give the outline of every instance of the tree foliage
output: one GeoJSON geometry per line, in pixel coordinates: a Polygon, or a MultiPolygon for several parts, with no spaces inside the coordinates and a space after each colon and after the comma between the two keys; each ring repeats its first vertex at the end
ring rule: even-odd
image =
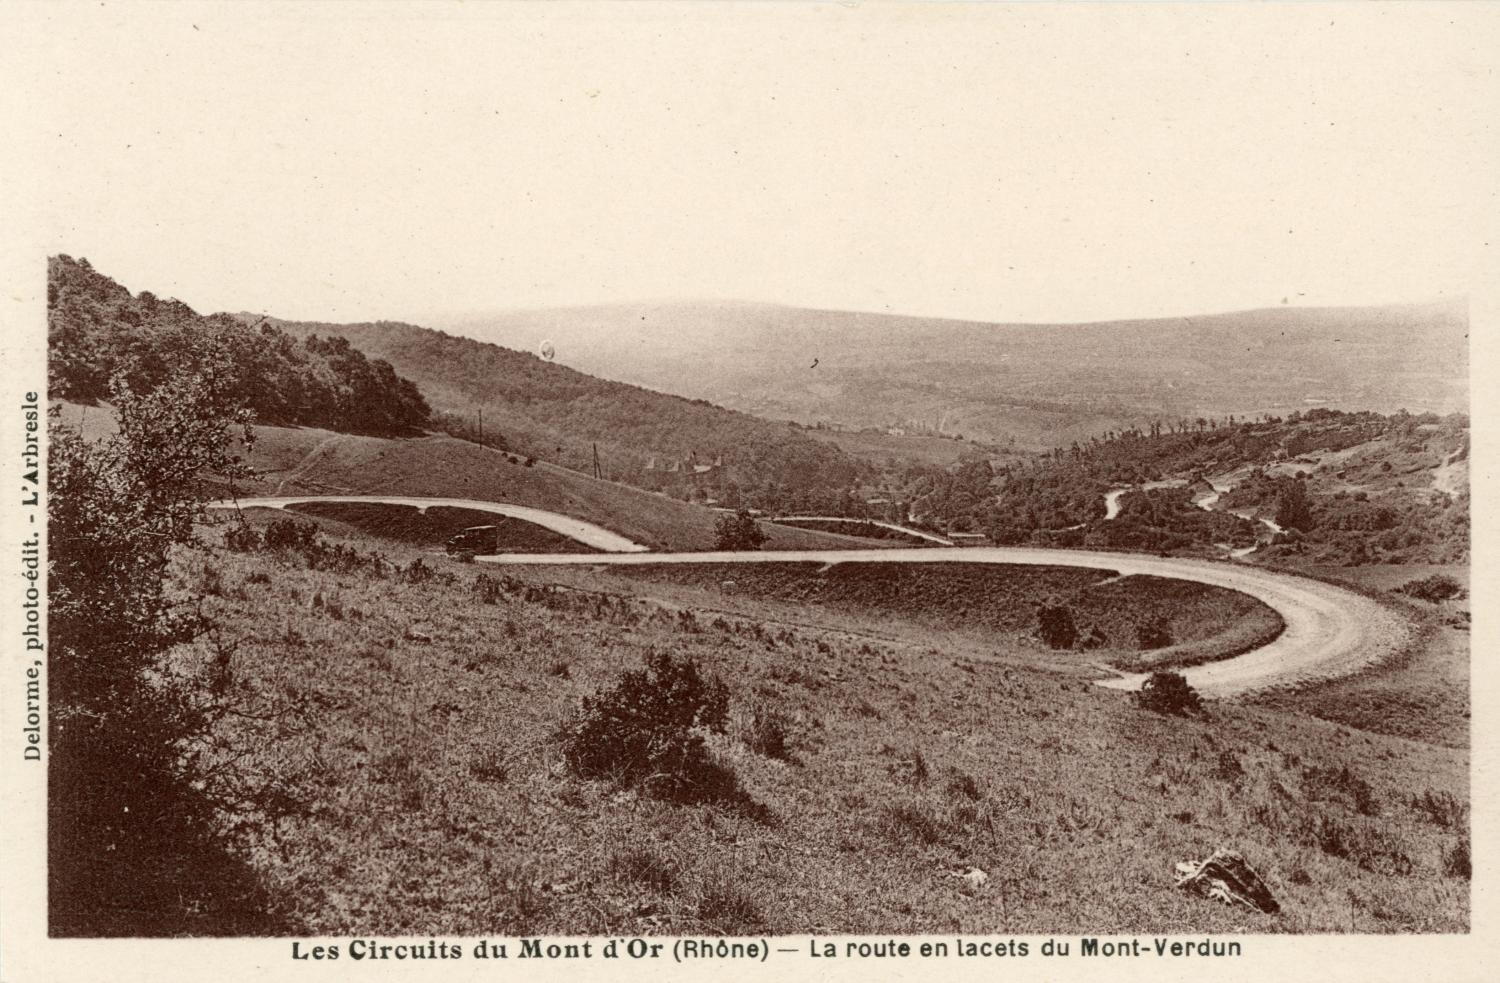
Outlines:
{"type": "Polygon", "coordinates": [[[1467,459],[1469,420],[1462,414],[1383,414],[1317,409],[1282,418],[1164,421],[1101,435],[995,471],[996,494],[971,506],[972,496],[945,492],[958,483],[930,482],[921,508],[946,519],[972,506],[972,518],[998,543],[1152,550],[1192,549],[1215,545],[1246,546],[1269,537],[1264,523],[1239,518],[1235,511],[1265,517],[1286,530],[1262,555],[1304,551],[1313,562],[1453,562],[1467,558],[1469,545],[1469,491],[1463,486],[1451,494],[1429,487],[1434,469],[1467,459]],[[1206,510],[1197,503],[1210,489],[1204,478],[1243,470],[1251,472],[1206,510]],[[1123,487],[1133,489],[1119,498],[1119,515],[1105,520],[1104,494],[1123,487]],[[1179,479],[1178,487],[1140,488],[1163,479],[1179,479]],[[1337,457],[1311,454],[1344,451],[1337,457]]]}
{"type": "Polygon", "coordinates": [[[143,394],[160,387],[172,373],[199,375],[231,395],[261,422],[307,425],[354,432],[395,433],[426,425],[429,415],[427,403],[412,381],[398,376],[388,362],[369,359],[345,339],[310,337],[303,341],[267,323],[246,323],[226,315],[201,316],[180,301],[159,299],[147,291],[136,296],[82,261],[59,255],[49,260],[49,383],[52,396],[88,402],[107,399],[118,379],[132,392],[143,394]]]}
{"type": "Polygon", "coordinates": [[[716,525],[715,550],[738,551],[758,550],[764,542],[766,537],[759,524],[749,512],[743,509],[734,513],[721,515],[716,525]]]}
{"type": "Polygon", "coordinates": [[[89,444],[55,412],[50,422],[49,519],[49,614],[51,634],[49,848],[51,930],[56,934],[165,934],[192,930],[196,919],[212,919],[217,930],[257,930],[254,881],[227,851],[212,797],[212,777],[199,765],[190,744],[207,730],[213,710],[191,668],[173,663],[168,653],[209,628],[197,609],[169,591],[169,565],[176,549],[192,542],[207,482],[231,480],[243,470],[232,446],[253,440],[244,411],[236,409],[218,375],[196,374],[166,379],[144,394],[121,384],[115,392],[120,431],[106,440],[89,444]]]}

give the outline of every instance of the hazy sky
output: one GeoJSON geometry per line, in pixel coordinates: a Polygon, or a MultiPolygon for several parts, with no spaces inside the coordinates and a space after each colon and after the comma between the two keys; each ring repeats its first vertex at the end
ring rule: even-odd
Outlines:
{"type": "Polygon", "coordinates": [[[1095,319],[1263,306],[1420,300],[1475,290],[1496,203],[1482,176],[1497,154],[1494,8],[1268,5],[1250,7],[745,5],[569,7],[451,4],[358,6],[289,5],[27,7],[8,50],[27,80],[3,96],[32,126],[10,136],[12,163],[44,178],[23,209],[53,250],[82,256],[132,288],[178,296],[200,310],[253,309],[307,319],[430,318],[438,313],[660,298],[726,298],[1004,320],[1095,319]]]}

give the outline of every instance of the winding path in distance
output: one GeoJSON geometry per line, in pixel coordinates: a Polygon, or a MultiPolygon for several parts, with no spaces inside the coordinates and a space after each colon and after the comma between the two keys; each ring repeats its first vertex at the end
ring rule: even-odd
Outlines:
{"type": "MultiPolygon", "coordinates": [[[[1104,501],[1106,509],[1105,521],[1115,519],[1121,511],[1120,500],[1126,493],[1137,490],[1151,490],[1170,487],[1181,487],[1190,483],[1184,477],[1144,483],[1140,485],[1115,488],[1104,494],[1104,501]]],[[[1218,500],[1236,486],[1227,480],[1240,472],[1231,472],[1225,475],[1205,479],[1212,489],[1209,493],[1194,498],[1194,502],[1198,507],[1207,511],[1214,511],[1218,500]]],[[[1234,509],[1227,512],[1245,519],[1262,523],[1274,536],[1286,531],[1271,519],[1256,515],[1249,509],[1234,509]]],[[[1256,551],[1261,544],[1257,543],[1247,547],[1232,549],[1226,546],[1231,557],[1240,558],[1256,551]]],[[[1071,528],[1082,528],[1085,524],[1071,528]]]]}
{"type": "MultiPolygon", "coordinates": [[[[1282,617],[1286,629],[1271,643],[1238,656],[1180,671],[1202,695],[1221,699],[1261,689],[1350,674],[1394,656],[1409,636],[1410,626],[1398,613],[1365,596],[1326,583],[1238,563],[1126,553],[1022,547],[957,547],[737,552],[649,553],[646,548],[591,523],[539,509],[477,500],[359,495],[252,498],[211,503],[210,508],[280,508],[308,502],[348,502],[411,506],[423,510],[436,506],[463,508],[524,519],[607,552],[592,554],[501,554],[475,557],[477,562],[501,565],[563,565],[590,566],[713,563],[817,562],[822,563],[969,563],[1079,567],[1115,572],[1119,576],[1144,575],[1190,581],[1238,591],[1264,602],[1282,617]]],[[[1138,689],[1145,675],[1120,674],[1099,684],[1119,689],[1138,689]]]]}

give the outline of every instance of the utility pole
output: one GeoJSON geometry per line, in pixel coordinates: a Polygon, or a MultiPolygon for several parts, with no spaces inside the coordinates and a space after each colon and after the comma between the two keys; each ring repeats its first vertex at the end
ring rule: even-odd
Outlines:
{"type": "Polygon", "coordinates": [[[478,410],[479,443],[483,444],[484,438],[483,415],[483,409],[481,405],[478,410]]]}
{"type": "Polygon", "coordinates": [[[602,471],[596,442],[592,443],[593,457],[593,476],[597,479],[602,479],[602,471]]]}

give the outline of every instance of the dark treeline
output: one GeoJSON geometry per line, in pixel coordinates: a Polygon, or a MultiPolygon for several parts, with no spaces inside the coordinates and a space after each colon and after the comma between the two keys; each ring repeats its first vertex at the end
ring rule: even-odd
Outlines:
{"type": "Polygon", "coordinates": [[[120,386],[141,395],[158,389],[171,372],[211,379],[263,423],[315,426],[352,432],[388,434],[406,432],[427,425],[430,409],[412,381],[399,376],[387,362],[370,359],[342,338],[295,337],[267,323],[246,323],[225,315],[201,316],[180,301],[158,298],[148,291],[133,296],[128,289],[96,271],[84,260],[62,255],[48,260],[49,366],[51,397],[90,402],[112,399],[120,386]]]}

